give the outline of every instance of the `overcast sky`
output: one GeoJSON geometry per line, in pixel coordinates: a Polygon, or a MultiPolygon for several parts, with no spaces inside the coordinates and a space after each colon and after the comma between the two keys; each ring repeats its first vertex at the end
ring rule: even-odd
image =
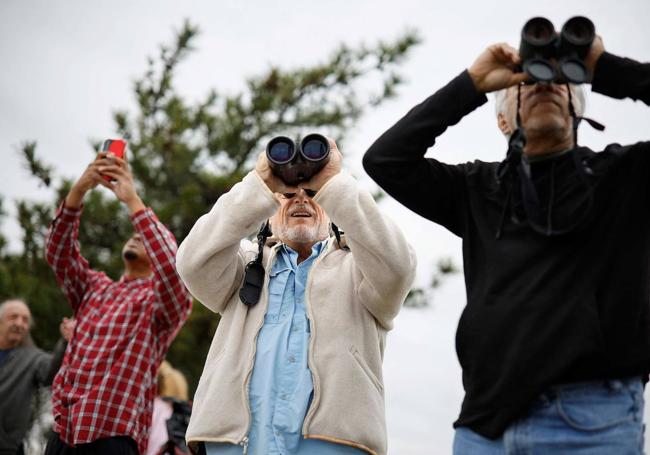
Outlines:
{"type": "MultiPolygon", "coordinates": [[[[87,140],[114,136],[111,114],[116,109],[133,109],[132,82],[146,70],[146,57],[157,55],[158,44],[169,42],[186,17],[203,31],[195,42],[196,50],[179,68],[176,84],[181,95],[199,100],[213,87],[223,94],[242,90],[244,79],[261,73],[273,64],[289,67],[319,63],[341,42],[351,45],[393,39],[408,28],[417,29],[425,41],[412,52],[402,70],[407,79],[397,98],[368,113],[342,145],[346,165],[369,187],[373,187],[360,166],[361,155],[377,137],[413,106],[471,64],[487,45],[505,40],[517,48],[520,28],[530,16],[547,16],[558,27],[573,14],[590,16],[608,51],[644,61],[650,60],[650,0],[615,1],[607,0],[562,1],[438,2],[420,0],[246,1],[50,1],[2,0],[0,4],[0,127],[0,191],[12,216],[15,198],[49,199],[51,194],[29,178],[16,150],[24,140],[37,140],[39,156],[55,166],[58,175],[78,176],[92,157],[87,140]]],[[[415,455],[449,453],[453,434],[451,424],[457,414],[463,394],[453,346],[454,328],[465,301],[462,276],[447,281],[428,310],[404,310],[390,335],[385,364],[390,454],[415,455]]],[[[506,143],[496,128],[492,101],[452,128],[438,141],[431,154],[446,162],[503,159],[506,143]]],[[[650,109],[636,102],[612,100],[593,93],[588,99],[587,114],[608,126],[605,133],[598,133],[583,125],[579,141],[598,150],[610,142],[626,143],[649,138],[650,109]]],[[[419,261],[418,284],[427,284],[437,258],[449,255],[461,264],[460,240],[387,199],[381,203],[388,214],[398,220],[417,249],[419,261]]],[[[11,218],[0,227],[15,249],[19,244],[19,228],[11,218]]]]}

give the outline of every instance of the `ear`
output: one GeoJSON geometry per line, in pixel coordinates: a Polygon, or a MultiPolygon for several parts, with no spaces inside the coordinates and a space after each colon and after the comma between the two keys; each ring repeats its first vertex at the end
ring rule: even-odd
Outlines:
{"type": "Polygon", "coordinates": [[[512,135],[513,131],[508,122],[506,118],[502,113],[498,113],[497,116],[497,120],[498,126],[502,133],[507,136],[512,135]]]}

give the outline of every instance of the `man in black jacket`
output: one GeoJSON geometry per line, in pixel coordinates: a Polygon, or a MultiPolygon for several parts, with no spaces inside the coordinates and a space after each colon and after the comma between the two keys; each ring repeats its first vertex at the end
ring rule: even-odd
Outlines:
{"type": "MultiPolygon", "coordinates": [[[[466,393],[455,429],[454,454],[549,453],[642,453],[643,390],[650,368],[650,141],[627,146],[612,144],[599,154],[575,143],[581,105],[579,91],[566,85],[542,83],[523,85],[528,75],[516,71],[521,62],[517,50],[503,43],[488,47],[469,68],[402,118],[373,144],[363,159],[368,174],[393,197],[418,214],[443,226],[462,238],[467,304],[459,322],[456,343],[466,393]],[[488,100],[485,93],[506,89],[497,125],[511,139],[507,159],[501,163],[476,162],[451,166],[423,156],[441,133],[488,100]]],[[[592,75],[592,90],[615,98],[633,98],[650,105],[650,66],[607,53],[598,36],[585,60],[592,75]]]]}
{"type": "Polygon", "coordinates": [[[30,335],[32,320],[31,313],[28,307],[22,300],[12,299],[0,304],[0,455],[23,454],[23,440],[29,428],[33,393],[41,386],[49,386],[60,366],[67,344],[72,334],[75,324],[73,319],[65,318],[59,327],[62,337],[56,345],[53,353],[49,354],[35,347],[30,335]]]}

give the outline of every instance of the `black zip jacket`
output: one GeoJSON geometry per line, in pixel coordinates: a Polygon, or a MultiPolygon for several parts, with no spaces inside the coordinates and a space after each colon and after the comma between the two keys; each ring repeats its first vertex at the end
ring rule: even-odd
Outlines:
{"type": "MultiPolygon", "coordinates": [[[[650,371],[650,141],[626,146],[612,144],[599,154],[580,146],[563,155],[531,163],[531,179],[539,197],[540,217],[558,229],[582,221],[571,233],[549,236],[531,229],[523,209],[521,176],[499,183],[496,177],[498,163],[475,162],[451,166],[423,156],[445,130],[488,100],[476,91],[467,70],[407,114],[375,142],[363,157],[366,171],[386,192],[419,215],[442,225],[462,238],[467,301],[457,329],[456,348],[463,371],[463,382],[466,393],[456,426],[466,426],[489,438],[498,438],[511,422],[525,413],[532,401],[550,385],[639,375],[645,377],[650,371]],[[582,165],[586,173],[577,172],[582,165]]],[[[598,61],[591,90],[616,98],[628,97],[650,105],[650,66],[606,53],[598,61]]]]}

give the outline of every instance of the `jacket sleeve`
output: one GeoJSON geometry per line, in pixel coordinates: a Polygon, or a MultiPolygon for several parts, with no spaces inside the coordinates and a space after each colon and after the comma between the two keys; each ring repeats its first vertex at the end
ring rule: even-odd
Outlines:
{"type": "Polygon", "coordinates": [[[360,188],[355,179],[347,173],[343,171],[328,181],[315,197],[314,201],[320,204],[333,222],[344,231],[356,266],[362,278],[357,290],[359,300],[381,325],[389,331],[392,327],[392,321],[400,309],[414,279],[416,266],[416,256],[399,227],[389,219],[383,216],[371,195],[366,191],[360,188]]]}
{"type": "Polygon", "coordinates": [[[95,272],[90,268],[87,260],[81,255],[78,240],[78,233],[80,218],[82,210],[68,208],[61,204],[50,226],[46,240],[46,259],[54,271],[58,283],[74,311],[76,312],[83,299],[87,287],[95,272]]]}
{"type": "Polygon", "coordinates": [[[247,176],[227,193],[220,197],[210,211],[199,219],[179,247],[176,260],[179,274],[189,290],[199,301],[214,312],[222,313],[233,295],[237,292],[243,278],[245,264],[244,249],[240,247],[241,240],[257,232],[262,222],[274,214],[279,205],[273,194],[255,171],[251,171],[247,176]]]}
{"type": "Polygon", "coordinates": [[[435,141],[448,127],[456,124],[465,116],[487,101],[486,96],[476,91],[468,72],[464,71],[444,87],[415,107],[376,140],[366,153],[363,159],[364,168],[370,177],[391,196],[411,210],[428,219],[443,225],[458,235],[462,235],[460,223],[461,217],[464,177],[463,165],[448,165],[424,156],[428,148],[434,145],[435,141]]]}
{"type": "Polygon", "coordinates": [[[596,66],[592,83],[592,91],[618,99],[629,98],[635,100],[639,100],[650,106],[650,63],[642,63],[626,58],[621,57],[605,52],[599,59],[596,66]]]}
{"type": "Polygon", "coordinates": [[[153,312],[154,320],[157,331],[158,337],[171,341],[187,318],[191,310],[192,301],[191,297],[177,273],[175,259],[177,247],[176,241],[173,235],[157,218],[151,209],[147,208],[134,213],[131,218],[135,231],[139,233],[152,265],[154,277],[154,292],[156,296],[153,312]]]}
{"type": "Polygon", "coordinates": [[[40,352],[35,360],[36,361],[35,378],[36,385],[43,386],[50,386],[61,365],[67,346],[67,342],[62,338],[58,340],[52,353],[50,354],[44,352],[40,352]]]}

